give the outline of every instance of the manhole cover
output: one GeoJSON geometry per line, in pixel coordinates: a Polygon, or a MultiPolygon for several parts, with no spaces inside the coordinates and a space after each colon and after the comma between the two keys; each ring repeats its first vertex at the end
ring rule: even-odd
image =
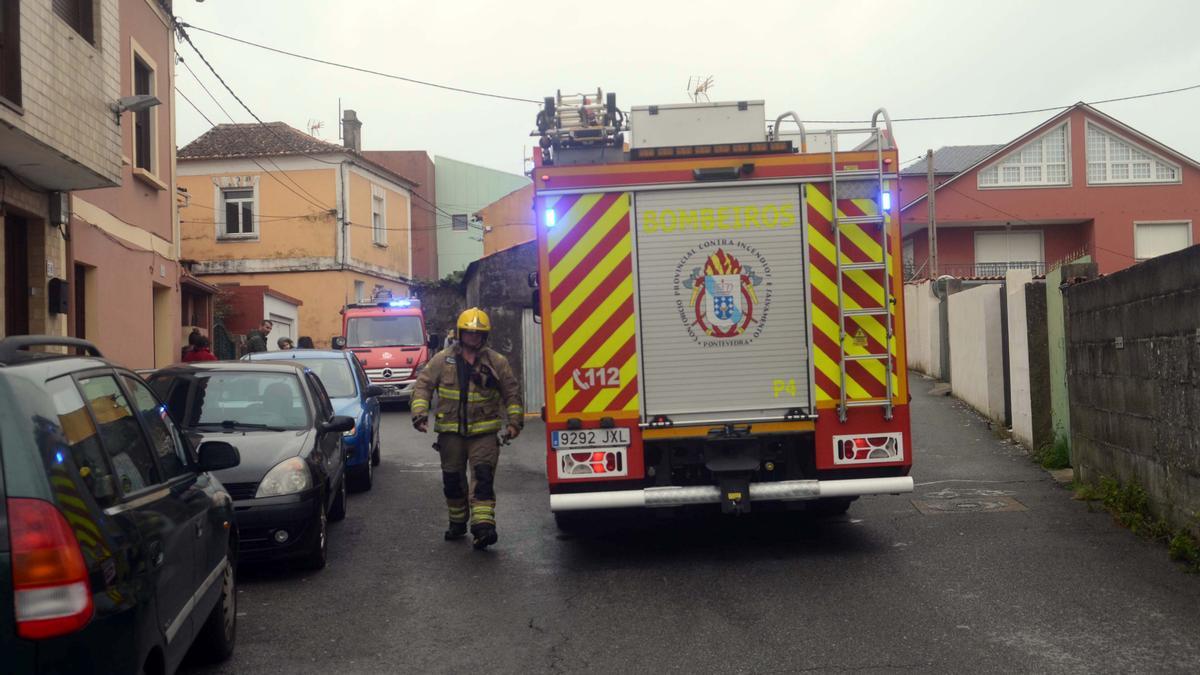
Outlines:
{"type": "Polygon", "coordinates": [[[923,514],[930,515],[952,513],[1002,512],[1024,511],[1028,508],[1012,497],[1009,491],[990,489],[944,489],[923,495],[923,499],[912,500],[912,504],[923,514]]]}

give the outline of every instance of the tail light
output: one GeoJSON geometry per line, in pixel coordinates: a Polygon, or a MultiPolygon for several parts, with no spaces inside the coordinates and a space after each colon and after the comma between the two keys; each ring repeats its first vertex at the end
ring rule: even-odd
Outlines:
{"type": "Polygon", "coordinates": [[[73,531],[61,513],[53,504],[39,499],[9,498],[7,504],[11,549],[15,612],[19,636],[29,639],[42,639],[64,635],[79,630],[91,620],[94,610],[87,569],[82,552],[73,531]]]}
{"type": "Polygon", "coordinates": [[[600,477],[616,477],[628,475],[624,448],[607,448],[603,449],[580,451],[558,451],[558,473],[560,479],[600,477]]]}
{"type": "Polygon", "coordinates": [[[877,463],[904,461],[903,436],[898,433],[879,434],[859,436],[847,436],[839,435],[833,437],[834,451],[834,461],[836,465],[877,463]]]}

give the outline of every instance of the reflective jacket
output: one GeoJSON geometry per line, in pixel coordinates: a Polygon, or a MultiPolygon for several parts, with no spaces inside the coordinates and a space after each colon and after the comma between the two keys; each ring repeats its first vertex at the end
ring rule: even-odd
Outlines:
{"type": "Polygon", "coordinates": [[[466,436],[473,436],[499,432],[507,423],[523,429],[524,413],[521,389],[506,358],[497,352],[486,347],[480,350],[472,368],[473,373],[465,393],[460,386],[459,368],[463,361],[461,345],[456,345],[440,352],[434,356],[420,374],[414,386],[410,407],[413,416],[428,415],[433,393],[439,395],[433,413],[433,431],[440,433],[456,433],[466,436]]]}

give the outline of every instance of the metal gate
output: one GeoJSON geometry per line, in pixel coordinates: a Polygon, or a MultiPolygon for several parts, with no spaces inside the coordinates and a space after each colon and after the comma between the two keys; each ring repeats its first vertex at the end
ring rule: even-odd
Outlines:
{"type": "Polygon", "coordinates": [[[532,308],[525,308],[522,314],[522,373],[523,393],[526,411],[531,413],[540,411],[544,404],[544,392],[542,339],[541,324],[534,321],[534,317],[532,308]]]}

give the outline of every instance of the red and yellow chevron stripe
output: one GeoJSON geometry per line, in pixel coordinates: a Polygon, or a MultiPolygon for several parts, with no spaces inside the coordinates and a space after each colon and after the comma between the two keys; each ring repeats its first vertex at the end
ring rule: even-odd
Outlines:
{"type": "Polygon", "coordinates": [[[545,197],[541,209],[553,209],[555,226],[547,231],[542,264],[547,284],[549,321],[544,322],[544,339],[551,362],[546,384],[548,414],[556,415],[629,417],[638,414],[638,371],[634,313],[631,214],[629,193],[593,193],[545,197]]]}
{"type": "MultiPolygon", "coordinates": [[[[808,184],[805,189],[810,242],[810,271],[812,286],[815,388],[818,406],[828,407],[839,398],[840,376],[837,270],[838,255],[832,225],[833,214],[828,185],[808,184]]],[[[893,362],[892,372],[888,375],[884,360],[847,361],[846,382],[848,400],[879,399],[886,397],[887,376],[892,378],[893,401],[903,400],[899,370],[904,355],[897,351],[897,339],[889,339],[884,315],[847,317],[845,321],[845,351],[848,355],[879,354],[891,351],[893,362]]],[[[848,309],[881,307],[885,303],[884,284],[891,284],[893,298],[898,290],[893,278],[896,270],[895,233],[889,239],[888,271],[842,271],[844,306],[848,309]]],[[[841,264],[879,262],[884,258],[877,224],[841,224],[841,264]]],[[[878,214],[878,202],[869,199],[838,199],[839,218],[878,214]]],[[[893,317],[893,334],[903,334],[903,326],[896,323],[896,308],[894,304],[890,309],[893,317]]],[[[886,214],[885,229],[894,227],[892,215],[886,214]]]]}

